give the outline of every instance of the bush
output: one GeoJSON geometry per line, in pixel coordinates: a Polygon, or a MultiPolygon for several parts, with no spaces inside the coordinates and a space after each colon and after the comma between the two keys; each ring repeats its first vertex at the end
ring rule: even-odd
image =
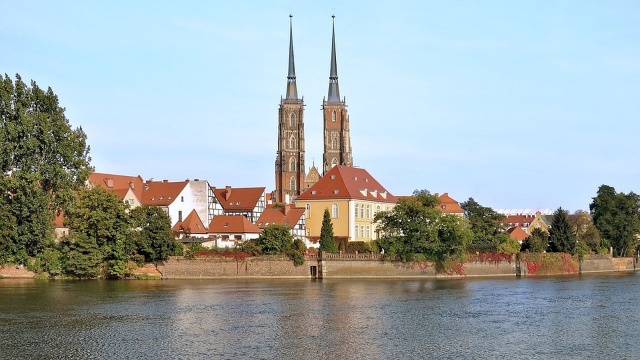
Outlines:
{"type": "Polygon", "coordinates": [[[307,248],[305,244],[301,239],[297,238],[293,240],[293,249],[302,252],[303,252],[308,249],[307,248]]]}
{"type": "Polygon", "coordinates": [[[346,242],[345,251],[345,252],[352,253],[358,252],[359,253],[367,253],[372,251],[372,246],[371,248],[370,242],[360,241],[354,241],[352,242],[346,242]]]}
{"type": "Polygon", "coordinates": [[[295,250],[291,250],[287,252],[287,257],[288,255],[289,259],[293,260],[294,266],[300,266],[304,264],[305,260],[303,252],[295,250]]]}

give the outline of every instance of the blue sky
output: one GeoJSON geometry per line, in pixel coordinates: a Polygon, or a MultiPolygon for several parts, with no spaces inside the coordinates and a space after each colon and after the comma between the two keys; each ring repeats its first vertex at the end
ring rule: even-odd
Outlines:
{"type": "Polygon", "coordinates": [[[3,3],[0,25],[0,73],[16,74],[55,91],[72,125],[86,130],[96,171],[172,180],[207,179],[214,186],[265,186],[269,192],[274,186],[278,104],[286,89],[289,16],[292,12],[298,91],[305,101],[306,165],[322,163],[322,99],[327,95],[331,39],[331,15],[336,14],[336,43],[340,89],[348,104],[354,165],[365,168],[394,195],[410,194],[415,188],[447,193],[461,202],[472,196],[481,204],[495,208],[549,208],[586,209],[600,184],[607,184],[619,191],[640,191],[640,36],[640,1],[564,1],[397,1],[391,2],[319,1],[201,1],[170,2],[152,1],[10,1],[3,3]]]}

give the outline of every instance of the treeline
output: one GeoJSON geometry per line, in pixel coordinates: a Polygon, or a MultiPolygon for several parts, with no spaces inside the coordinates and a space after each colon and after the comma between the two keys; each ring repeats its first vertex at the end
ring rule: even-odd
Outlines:
{"type": "MultiPolygon", "coordinates": [[[[538,228],[534,229],[521,245],[507,234],[502,222],[505,217],[492,209],[481,205],[471,198],[461,204],[465,217],[442,213],[439,207],[439,199],[425,190],[416,190],[412,197],[401,198],[398,203],[391,211],[378,213],[375,219],[379,224],[379,239],[372,244],[392,257],[398,257],[404,261],[429,260],[441,264],[451,261],[459,261],[471,253],[482,252],[517,253],[522,251],[541,252],[563,252],[581,256],[594,253],[608,253],[611,247],[616,256],[633,256],[637,254],[640,243],[638,235],[640,231],[640,197],[632,192],[627,194],[616,192],[613,187],[602,185],[590,205],[590,212],[579,211],[571,215],[561,207],[554,212],[548,232],[538,228]]],[[[326,247],[330,252],[336,248],[326,247]]]]}
{"type": "Polygon", "coordinates": [[[6,75],[0,79],[0,212],[0,264],[22,264],[32,270],[53,276],[94,277],[110,277],[119,278],[127,275],[129,264],[161,260],[179,249],[172,235],[168,216],[158,208],[139,208],[131,210],[114,195],[102,189],[86,189],[86,181],[93,169],[90,165],[89,148],[86,141],[86,135],[81,128],[72,129],[52,89],[43,90],[33,81],[27,86],[17,74],[14,81],[6,75]],[[55,241],[53,222],[63,209],[67,225],[70,230],[69,236],[59,242],[55,241]]]}

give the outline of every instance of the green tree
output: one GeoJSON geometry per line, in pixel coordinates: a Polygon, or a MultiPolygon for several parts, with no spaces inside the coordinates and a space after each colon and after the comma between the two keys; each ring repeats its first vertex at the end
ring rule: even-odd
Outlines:
{"type": "Polygon", "coordinates": [[[567,212],[560,207],[554,212],[549,233],[549,247],[552,252],[561,252],[574,254],[575,249],[575,236],[572,228],[569,222],[567,212]]]}
{"type": "Polygon", "coordinates": [[[147,262],[165,261],[171,255],[176,253],[177,249],[183,248],[174,238],[171,229],[171,222],[170,218],[161,208],[154,206],[142,206],[131,210],[132,223],[135,230],[133,231],[134,244],[133,248],[129,248],[130,252],[134,252],[143,255],[147,262]]]}
{"type": "Polygon", "coordinates": [[[514,254],[520,252],[521,246],[516,239],[515,239],[508,237],[498,246],[497,250],[499,253],[514,254]]]}
{"type": "Polygon", "coordinates": [[[330,213],[328,209],[325,209],[323,217],[319,242],[319,250],[330,253],[334,253],[338,252],[338,248],[337,243],[334,237],[333,227],[330,216],[330,213]]]}
{"type": "Polygon", "coordinates": [[[590,210],[594,223],[600,234],[601,238],[601,246],[607,247],[611,246],[617,256],[623,256],[633,254],[638,244],[638,235],[640,228],[640,197],[632,192],[627,194],[623,193],[617,193],[613,187],[605,185],[601,185],[598,190],[597,194],[590,205],[590,210]]]}
{"type": "Polygon", "coordinates": [[[548,233],[540,228],[536,228],[531,231],[531,233],[523,242],[521,248],[522,252],[528,251],[533,252],[537,252],[541,253],[546,251],[549,243],[549,237],[548,233]]]}
{"type": "Polygon", "coordinates": [[[271,224],[263,229],[257,240],[257,244],[262,248],[263,253],[268,254],[274,254],[285,253],[293,248],[293,238],[288,227],[277,224],[271,224]]]}
{"type": "Polygon", "coordinates": [[[473,239],[471,243],[471,249],[475,251],[490,252],[497,251],[498,247],[501,243],[502,238],[499,236],[504,232],[501,222],[505,217],[498,213],[491,208],[487,207],[481,205],[471,197],[466,201],[460,204],[465,213],[465,217],[469,220],[473,234],[473,239]]]}
{"type": "Polygon", "coordinates": [[[87,237],[84,233],[70,235],[70,240],[65,240],[64,244],[62,244],[64,257],[63,271],[68,275],[79,278],[96,278],[100,276],[101,268],[103,264],[104,256],[101,250],[96,243],[94,239],[87,237]]]}
{"type": "Polygon", "coordinates": [[[91,171],[89,153],[85,134],[81,128],[72,129],[56,96],[50,88],[44,91],[32,80],[30,88],[17,74],[15,82],[6,75],[0,81],[0,173],[3,178],[0,182],[0,192],[11,195],[0,203],[0,206],[11,208],[12,216],[3,218],[0,224],[2,231],[13,228],[15,232],[9,238],[5,238],[5,251],[22,258],[22,254],[34,256],[43,250],[47,241],[53,237],[53,221],[55,212],[65,207],[72,198],[72,193],[83,186],[91,171]]]}
{"type": "Polygon", "coordinates": [[[601,240],[599,232],[594,224],[590,214],[588,212],[579,210],[568,216],[568,219],[575,237],[577,244],[584,244],[590,250],[586,251],[584,247],[581,247],[581,252],[587,254],[591,252],[599,252],[601,240]]]}

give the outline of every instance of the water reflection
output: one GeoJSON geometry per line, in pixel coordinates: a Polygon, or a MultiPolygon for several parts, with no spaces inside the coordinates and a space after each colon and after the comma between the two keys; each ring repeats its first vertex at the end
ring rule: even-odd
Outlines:
{"type": "Polygon", "coordinates": [[[639,294],[640,275],[630,274],[623,276],[560,277],[513,279],[396,280],[218,280],[122,281],[44,281],[3,279],[0,283],[0,358],[14,357],[33,358],[295,358],[501,358],[597,358],[630,357],[640,349],[637,338],[639,320],[635,304],[639,294]]]}

